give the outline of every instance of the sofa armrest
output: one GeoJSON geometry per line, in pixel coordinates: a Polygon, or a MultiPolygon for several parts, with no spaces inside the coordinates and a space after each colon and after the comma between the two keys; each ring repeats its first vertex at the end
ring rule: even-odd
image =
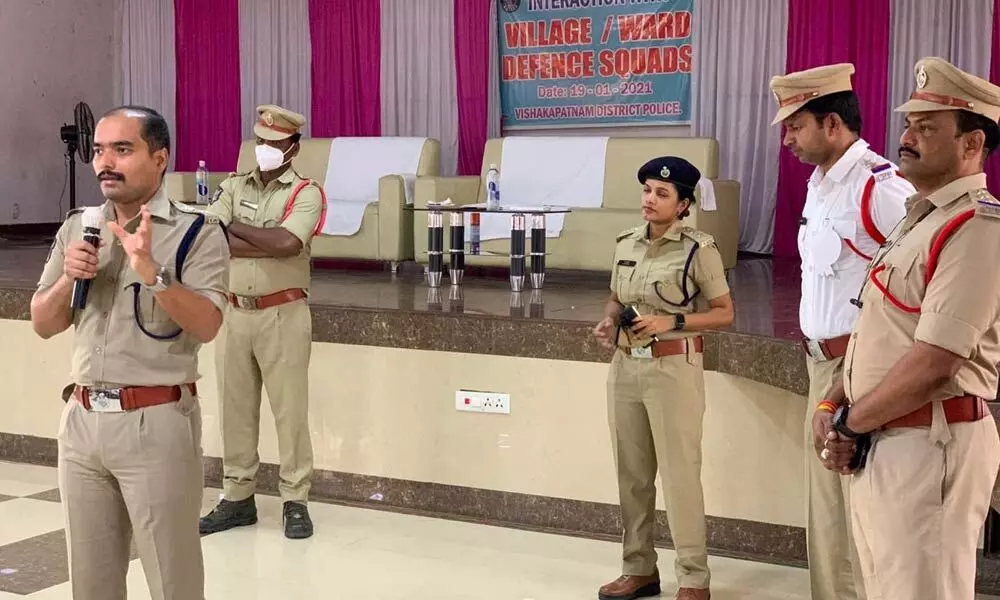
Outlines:
{"type": "Polygon", "coordinates": [[[715,211],[698,210],[696,227],[714,237],[722,256],[724,268],[731,270],[737,263],[740,231],[740,183],[732,180],[714,180],[717,207],[715,211]]]}
{"type": "Polygon", "coordinates": [[[426,208],[430,202],[441,202],[450,197],[454,204],[475,204],[478,200],[481,183],[481,177],[475,176],[445,177],[421,176],[416,179],[414,195],[414,206],[420,208],[426,208]]]}
{"type": "Polygon", "coordinates": [[[378,187],[379,191],[378,204],[379,258],[385,260],[399,260],[412,259],[413,253],[413,216],[411,211],[406,210],[405,183],[402,175],[385,175],[379,179],[378,187]]]}

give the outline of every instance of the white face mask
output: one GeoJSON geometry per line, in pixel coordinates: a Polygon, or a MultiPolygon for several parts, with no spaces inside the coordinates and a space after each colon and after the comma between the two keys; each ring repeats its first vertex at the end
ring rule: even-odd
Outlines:
{"type": "Polygon", "coordinates": [[[256,159],[261,172],[265,172],[272,171],[279,168],[285,164],[285,152],[271,146],[264,144],[258,144],[255,148],[256,159]]]}

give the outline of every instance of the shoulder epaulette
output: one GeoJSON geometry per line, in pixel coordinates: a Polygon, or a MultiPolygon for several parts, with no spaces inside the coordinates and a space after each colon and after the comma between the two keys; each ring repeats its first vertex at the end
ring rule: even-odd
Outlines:
{"type": "Polygon", "coordinates": [[[715,244],[715,240],[713,236],[702,231],[689,227],[683,227],[681,231],[682,235],[694,241],[700,247],[706,247],[715,244]]]}
{"type": "Polygon", "coordinates": [[[1000,219],[1000,201],[991,194],[986,189],[980,189],[969,193],[975,205],[975,215],[985,217],[996,219],[1000,219]]]}
{"type": "Polygon", "coordinates": [[[874,179],[876,183],[880,183],[891,180],[897,175],[896,170],[891,163],[883,162],[878,164],[870,169],[871,175],[874,179]]]}
{"type": "Polygon", "coordinates": [[[871,150],[868,150],[861,159],[860,164],[865,170],[870,171],[877,166],[886,162],[886,160],[871,150]]]}
{"type": "Polygon", "coordinates": [[[196,217],[199,215],[204,215],[206,223],[214,224],[220,222],[219,218],[212,214],[205,212],[205,207],[188,203],[184,203],[171,200],[170,204],[180,212],[196,217]]]}
{"type": "Polygon", "coordinates": [[[192,214],[196,215],[200,213],[204,210],[201,206],[189,203],[178,202],[174,200],[170,200],[170,204],[177,210],[188,214],[192,214]]]}
{"type": "Polygon", "coordinates": [[[631,236],[645,228],[645,224],[631,228],[627,229],[619,233],[616,237],[616,242],[624,239],[631,236]]]}
{"type": "Polygon", "coordinates": [[[65,219],[69,219],[71,217],[75,215],[80,214],[87,208],[85,207],[77,207],[66,212],[65,219]]]}

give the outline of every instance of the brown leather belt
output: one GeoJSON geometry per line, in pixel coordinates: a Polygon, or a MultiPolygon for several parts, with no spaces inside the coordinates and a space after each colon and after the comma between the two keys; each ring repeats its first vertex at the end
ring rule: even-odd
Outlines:
{"type": "Polygon", "coordinates": [[[306,291],[300,288],[291,288],[263,296],[256,297],[252,296],[242,296],[234,294],[230,294],[229,300],[233,306],[239,308],[246,310],[260,310],[277,306],[307,297],[306,291]]]}
{"type": "MultiPolygon", "coordinates": [[[[182,396],[182,390],[180,386],[165,386],[131,387],[108,389],[98,389],[76,386],[74,390],[74,396],[88,411],[101,412],[119,412],[130,411],[179,401],[182,396]]],[[[197,395],[197,389],[194,383],[185,384],[193,395],[197,395]]]]}
{"type": "Polygon", "coordinates": [[[825,340],[817,340],[803,339],[802,344],[805,351],[810,357],[819,360],[832,360],[836,358],[841,358],[845,356],[851,336],[848,334],[841,336],[825,340]]]}
{"type": "MultiPolygon", "coordinates": [[[[695,352],[699,353],[703,353],[704,342],[703,337],[699,336],[694,337],[668,340],[663,340],[655,342],[649,347],[654,358],[686,354],[688,351],[688,344],[691,344],[695,352]]],[[[629,347],[623,347],[622,350],[627,353],[631,352],[629,347]]]]}
{"type": "MultiPolygon", "coordinates": [[[[990,414],[989,407],[984,399],[973,396],[962,396],[948,399],[942,402],[947,423],[976,422],[990,414]]],[[[889,422],[884,425],[883,429],[907,427],[928,427],[932,425],[933,403],[928,403],[915,411],[889,422]]]]}

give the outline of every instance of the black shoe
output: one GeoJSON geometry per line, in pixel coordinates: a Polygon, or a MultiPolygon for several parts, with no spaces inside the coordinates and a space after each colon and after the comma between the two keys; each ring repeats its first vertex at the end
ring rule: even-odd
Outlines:
{"type": "Polygon", "coordinates": [[[254,495],[244,500],[234,502],[223,499],[209,514],[201,518],[199,523],[200,533],[206,535],[223,531],[236,527],[256,524],[258,520],[254,495]]]}
{"type": "Polygon", "coordinates": [[[308,513],[306,506],[302,503],[292,501],[284,502],[283,513],[284,532],[287,539],[304,539],[313,536],[313,524],[308,513]]]}

